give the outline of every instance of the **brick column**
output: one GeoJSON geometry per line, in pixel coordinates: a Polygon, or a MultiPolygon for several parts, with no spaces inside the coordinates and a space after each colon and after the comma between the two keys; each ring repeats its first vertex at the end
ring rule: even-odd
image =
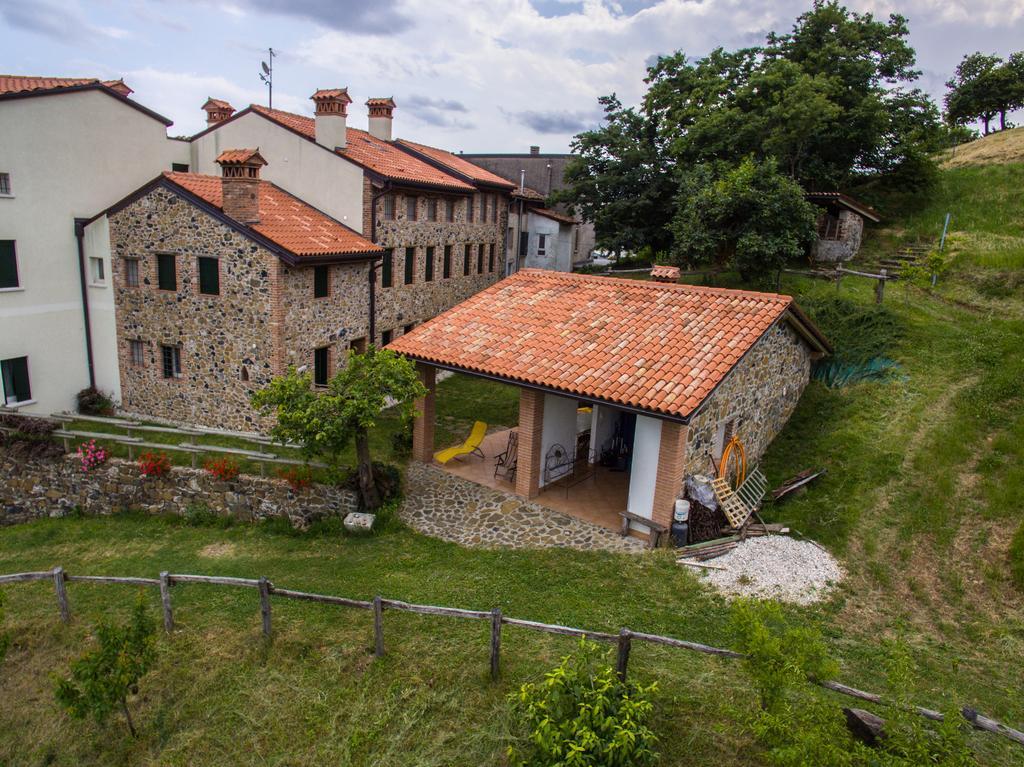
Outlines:
{"type": "Polygon", "coordinates": [[[688,429],[685,425],[676,422],[662,421],[660,444],[652,512],[652,519],[667,527],[671,525],[675,501],[683,487],[688,429]]]}
{"type": "Polygon", "coordinates": [[[434,450],[435,410],[435,384],[436,368],[423,363],[417,362],[416,367],[419,378],[427,390],[426,396],[415,400],[414,404],[416,413],[413,424],[413,439],[412,456],[414,460],[426,463],[432,463],[434,450]]]}
{"type": "Polygon", "coordinates": [[[535,498],[539,493],[539,483],[542,469],[541,444],[543,427],[544,393],[535,390],[520,388],[520,397],[518,437],[518,450],[515,491],[517,495],[527,498],[535,498]]]}

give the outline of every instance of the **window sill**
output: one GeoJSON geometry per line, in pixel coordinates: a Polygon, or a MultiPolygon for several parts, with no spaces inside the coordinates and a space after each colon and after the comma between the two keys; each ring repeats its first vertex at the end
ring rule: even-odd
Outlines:
{"type": "Polygon", "coordinates": [[[29,399],[29,400],[14,402],[9,402],[0,406],[0,411],[5,410],[15,410],[24,407],[37,404],[36,399],[29,399]]]}
{"type": "Polygon", "coordinates": [[[108,287],[108,283],[104,282],[91,282],[89,287],[100,288],[104,288],[104,289],[108,287]]]}
{"type": "Polygon", "coordinates": [[[0,199],[14,199],[16,195],[12,194],[0,194],[0,199]]]}
{"type": "Polygon", "coordinates": [[[0,293],[6,293],[21,292],[25,291],[25,286],[17,286],[19,287],[0,288],[0,293]]]}

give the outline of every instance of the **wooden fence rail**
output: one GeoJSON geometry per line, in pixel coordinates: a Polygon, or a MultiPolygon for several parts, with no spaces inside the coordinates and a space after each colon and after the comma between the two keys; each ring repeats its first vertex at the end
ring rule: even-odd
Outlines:
{"type": "MultiPolygon", "coordinates": [[[[731,659],[743,659],[741,653],[700,643],[622,628],[618,633],[599,632],[560,625],[507,617],[497,608],[487,611],[410,603],[376,596],[370,601],[277,588],[266,576],[256,579],[161,572],[159,578],[77,575],[68,574],[60,566],[50,570],[0,575],[0,585],[49,580],[53,582],[61,620],[66,623],[72,620],[66,584],[72,582],[151,586],[159,588],[165,631],[172,632],[174,628],[171,595],[172,585],[192,583],[256,589],[259,595],[262,632],[268,638],[272,635],[271,612],[271,596],[373,611],[374,655],[379,658],[385,654],[384,631],[384,611],[389,610],[473,620],[487,620],[490,624],[490,673],[493,680],[499,677],[503,626],[514,626],[546,633],[583,638],[615,644],[617,648],[616,670],[622,680],[626,678],[633,642],[637,641],[731,659]]],[[[1024,747],[1024,732],[984,716],[971,707],[963,707],[961,716],[975,729],[999,735],[1024,747]]],[[[834,681],[810,679],[816,684],[835,693],[885,706],[896,705],[877,694],[868,692],[834,681]]],[[[932,721],[944,721],[943,713],[915,705],[911,710],[932,721]]]]}

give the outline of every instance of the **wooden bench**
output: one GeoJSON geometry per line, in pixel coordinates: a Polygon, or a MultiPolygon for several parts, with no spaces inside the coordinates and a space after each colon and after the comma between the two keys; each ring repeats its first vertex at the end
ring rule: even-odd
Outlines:
{"type": "Polygon", "coordinates": [[[632,524],[640,524],[649,528],[650,532],[648,542],[648,548],[653,549],[658,546],[661,536],[669,531],[667,527],[650,519],[641,516],[628,511],[618,512],[622,519],[621,535],[624,537],[629,535],[632,524]]]}

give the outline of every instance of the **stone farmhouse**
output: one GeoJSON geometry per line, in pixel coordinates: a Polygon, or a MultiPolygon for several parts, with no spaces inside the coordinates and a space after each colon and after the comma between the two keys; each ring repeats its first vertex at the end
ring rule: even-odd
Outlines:
{"type": "Polygon", "coordinates": [[[389,347],[415,361],[429,393],[417,407],[422,414],[414,423],[414,459],[425,462],[433,461],[436,370],[448,370],[512,384],[520,389],[519,424],[512,439],[507,431],[490,435],[481,446],[485,459],[469,459],[453,470],[482,483],[500,487],[495,458],[515,442],[517,463],[512,483],[515,493],[529,499],[546,492],[544,503],[616,528],[621,510],[668,528],[674,503],[688,475],[710,473],[732,435],[742,439],[751,462],[757,460],[790,417],[809,379],[812,361],[832,350],[827,341],[788,296],[525,269],[474,296],[395,341],[389,347]]]}

